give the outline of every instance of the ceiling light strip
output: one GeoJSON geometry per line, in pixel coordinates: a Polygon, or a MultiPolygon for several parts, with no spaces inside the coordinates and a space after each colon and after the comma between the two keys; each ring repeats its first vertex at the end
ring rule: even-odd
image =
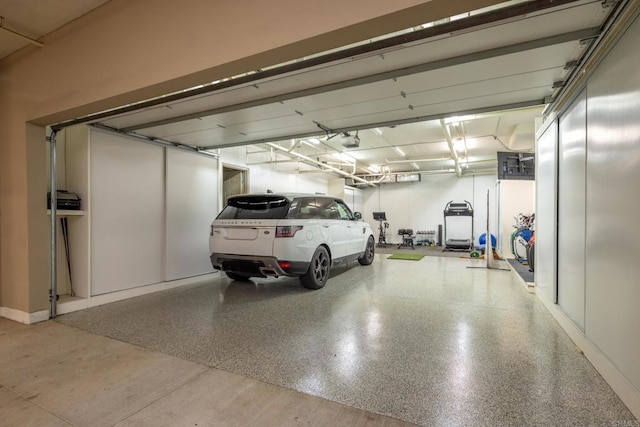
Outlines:
{"type": "Polygon", "coordinates": [[[447,161],[454,160],[450,157],[443,157],[439,158],[427,158],[411,159],[395,160],[389,159],[385,159],[385,162],[391,164],[409,163],[416,162],[422,163],[423,162],[428,162],[447,161]]]}

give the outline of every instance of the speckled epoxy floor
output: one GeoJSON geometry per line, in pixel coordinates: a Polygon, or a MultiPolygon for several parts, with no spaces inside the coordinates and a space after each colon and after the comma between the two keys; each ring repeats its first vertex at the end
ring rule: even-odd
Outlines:
{"type": "Polygon", "coordinates": [[[250,283],[234,282],[222,276],[207,282],[140,297],[65,315],[59,321],[73,326],[262,381],[422,425],[608,425],[617,420],[636,420],[558,325],[534,294],[528,294],[513,272],[465,268],[484,261],[429,256],[419,261],[389,260],[379,255],[369,268],[355,264],[335,270],[326,287],[319,291],[304,290],[296,278],[258,279],[250,283]]]}

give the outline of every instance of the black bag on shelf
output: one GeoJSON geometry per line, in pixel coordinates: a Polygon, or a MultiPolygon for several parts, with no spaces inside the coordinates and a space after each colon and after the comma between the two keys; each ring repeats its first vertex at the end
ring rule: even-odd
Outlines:
{"type": "MultiPolygon", "coordinates": [[[[64,210],[81,210],[81,200],[77,194],[71,193],[65,190],[57,190],[57,209],[64,210]]],[[[47,192],[47,209],[51,209],[51,192],[47,192]]]]}

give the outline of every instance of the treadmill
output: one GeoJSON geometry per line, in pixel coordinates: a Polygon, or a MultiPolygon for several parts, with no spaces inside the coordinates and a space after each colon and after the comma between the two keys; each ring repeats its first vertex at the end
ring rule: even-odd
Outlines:
{"type": "Polygon", "coordinates": [[[459,251],[470,252],[473,248],[473,221],[474,213],[471,203],[465,200],[464,203],[459,202],[455,203],[451,201],[445,206],[444,213],[444,234],[445,246],[442,252],[449,251],[459,251]],[[447,239],[447,217],[469,217],[470,221],[470,239],[447,239]]]}

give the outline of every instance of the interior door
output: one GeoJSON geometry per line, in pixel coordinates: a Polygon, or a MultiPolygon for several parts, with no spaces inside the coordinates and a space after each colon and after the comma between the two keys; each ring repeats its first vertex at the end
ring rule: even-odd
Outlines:
{"type": "Polygon", "coordinates": [[[226,206],[228,198],[235,195],[245,194],[248,193],[248,170],[243,168],[227,165],[223,165],[223,198],[222,202],[223,206],[226,206]]]}

